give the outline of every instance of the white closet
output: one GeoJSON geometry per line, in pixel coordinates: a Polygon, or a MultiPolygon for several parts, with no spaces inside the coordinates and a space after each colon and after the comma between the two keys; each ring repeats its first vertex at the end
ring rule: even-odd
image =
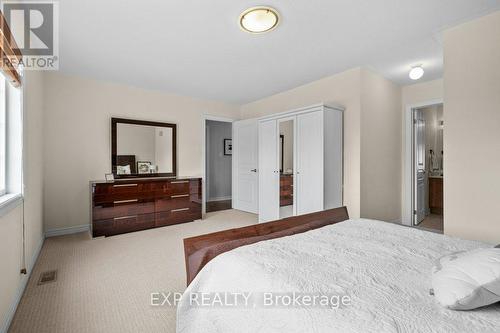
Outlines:
{"type": "Polygon", "coordinates": [[[300,215],[342,206],[343,198],[342,188],[343,166],[343,108],[321,104],[310,107],[265,117],[259,119],[259,221],[264,222],[280,219],[280,175],[284,174],[280,170],[280,163],[283,159],[280,155],[280,122],[293,120],[293,169],[291,173],[293,177],[293,215],[300,215]]]}

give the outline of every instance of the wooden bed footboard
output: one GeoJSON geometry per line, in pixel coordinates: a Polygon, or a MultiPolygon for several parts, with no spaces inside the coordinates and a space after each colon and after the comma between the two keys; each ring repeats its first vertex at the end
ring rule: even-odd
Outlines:
{"type": "Polygon", "coordinates": [[[184,245],[187,280],[188,286],[201,269],[211,260],[220,254],[242,246],[252,244],[260,241],[293,235],[322,227],[328,225],[344,221],[349,219],[348,212],[346,207],[342,207],[329,210],[298,216],[287,218],[280,220],[212,233],[184,239],[184,245]]]}

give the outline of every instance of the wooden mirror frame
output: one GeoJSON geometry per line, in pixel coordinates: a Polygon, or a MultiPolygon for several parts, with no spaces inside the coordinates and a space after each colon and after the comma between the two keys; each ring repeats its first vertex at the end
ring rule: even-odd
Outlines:
{"type": "Polygon", "coordinates": [[[177,147],[176,128],[176,124],[166,123],[147,121],[119,118],[111,118],[111,158],[112,172],[116,178],[134,178],[157,177],[173,177],[177,176],[177,147]],[[171,128],[172,130],[172,164],[173,164],[171,173],[161,173],[141,174],[119,175],[117,173],[117,124],[127,124],[149,126],[171,128]]]}

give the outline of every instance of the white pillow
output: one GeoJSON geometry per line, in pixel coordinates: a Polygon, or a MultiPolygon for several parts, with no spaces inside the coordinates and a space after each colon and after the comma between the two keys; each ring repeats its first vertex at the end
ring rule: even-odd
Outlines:
{"type": "Polygon", "coordinates": [[[485,248],[451,254],[440,259],[433,269],[432,280],[433,292],[438,302],[449,309],[458,310],[469,310],[495,303],[500,301],[500,248],[485,248]]]}

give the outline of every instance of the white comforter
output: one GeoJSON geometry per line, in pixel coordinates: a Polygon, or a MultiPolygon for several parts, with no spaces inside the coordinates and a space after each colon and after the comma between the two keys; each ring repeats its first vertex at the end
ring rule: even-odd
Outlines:
{"type": "Polygon", "coordinates": [[[473,311],[459,312],[442,308],[429,293],[431,286],[431,269],[435,261],[443,255],[453,252],[490,246],[479,242],[467,241],[378,221],[362,219],[355,219],[296,235],[267,241],[238,248],[215,258],[201,271],[187,289],[178,306],[177,323],[177,332],[187,333],[196,332],[407,332],[500,332],[500,304],[473,311]],[[288,307],[266,308],[258,305],[253,308],[198,307],[193,305],[188,295],[201,292],[250,292],[256,295],[263,292],[318,292],[326,294],[350,295],[351,304],[337,309],[305,307],[293,308],[288,307]]]}

